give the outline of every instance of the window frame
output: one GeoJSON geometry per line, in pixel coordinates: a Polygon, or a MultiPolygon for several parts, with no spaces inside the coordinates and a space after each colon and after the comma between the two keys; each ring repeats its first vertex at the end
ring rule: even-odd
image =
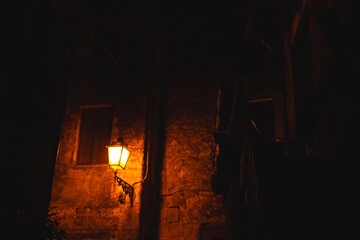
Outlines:
{"type": "Polygon", "coordinates": [[[74,150],[73,165],[74,167],[78,168],[101,167],[108,166],[108,165],[107,161],[106,163],[86,164],[78,164],[78,157],[80,145],[80,140],[81,126],[83,115],[83,111],[86,109],[103,108],[107,108],[111,109],[112,113],[110,129],[109,143],[106,144],[109,144],[112,136],[113,123],[114,119],[114,104],[93,104],[91,105],[81,105],[80,108],[77,126],[76,139],[76,146],[74,150]]]}

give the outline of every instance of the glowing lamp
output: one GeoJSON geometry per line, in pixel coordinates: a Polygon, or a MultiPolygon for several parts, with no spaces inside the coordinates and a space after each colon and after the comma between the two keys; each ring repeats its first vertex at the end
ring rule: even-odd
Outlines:
{"type": "Polygon", "coordinates": [[[106,146],[108,149],[109,166],[116,172],[120,169],[124,169],[128,160],[130,153],[129,149],[123,144],[123,139],[119,137],[118,142],[114,142],[110,145],[106,146]]]}
{"type": "Polygon", "coordinates": [[[110,145],[106,146],[108,149],[109,166],[114,169],[114,180],[122,187],[123,191],[119,196],[119,203],[124,204],[126,200],[126,196],[129,195],[130,199],[133,200],[134,191],[134,187],[116,175],[119,169],[124,169],[125,167],[130,154],[129,150],[124,144],[123,138],[119,137],[117,142],[114,142],[110,145]]]}

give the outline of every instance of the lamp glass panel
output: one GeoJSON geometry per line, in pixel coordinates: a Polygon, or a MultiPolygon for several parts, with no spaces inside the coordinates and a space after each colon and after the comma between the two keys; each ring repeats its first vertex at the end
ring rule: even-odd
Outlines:
{"type": "Polygon", "coordinates": [[[119,147],[121,146],[117,147],[108,147],[109,163],[110,166],[118,166],[119,164],[121,152],[123,147],[119,147]]]}
{"type": "Polygon", "coordinates": [[[128,150],[124,147],[122,153],[120,165],[121,168],[125,168],[125,166],[129,157],[130,151],[128,150]]]}

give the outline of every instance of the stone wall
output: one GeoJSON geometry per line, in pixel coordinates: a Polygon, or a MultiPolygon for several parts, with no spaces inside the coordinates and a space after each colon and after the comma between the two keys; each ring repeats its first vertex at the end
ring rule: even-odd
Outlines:
{"type": "MultiPolygon", "coordinates": [[[[88,105],[97,101],[90,101],[85,97],[73,97],[68,100],[65,112],[52,190],[51,207],[55,207],[53,219],[59,221],[59,228],[66,230],[68,238],[81,239],[137,239],[139,232],[139,224],[141,184],[135,185],[135,196],[132,204],[128,197],[124,205],[120,204],[118,200],[120,189],[114,180],[112,170],[106,165],[76,166],[76,160],[82,107],[106,106],[110,104],[114,110],[114,116],[112,127],[111,142],[117,140],[118,136],[122,136],[130,149],[131,155],[125,170],[119,171],[118,176],[131,184],[140,180],[142,176],[146,113],[144,98],[137,100],[123,100],[100,102],[88,105]]],[[[163,163],[159,231],[159,239],[198,239],[205,234],[215,237],[223,236],[225,219],[221,196],[214,196],[211,185],[211,177],[215,171],[214,143],[212,135],[215,129],[216,104],[218,91],[214,79],[202,77],[184,79],[171,81],[168,85],[167,92],[166,112],[166,134],[165,151],[163,163]]]]}
{"type": "Polygon", "coordinates": [[[213,151],[215,146],[212,135],[215,128],[215,121],[217,94],[217,88],[214,80],[202,77],[194,78],[185,79],[174,81],[169,84],[167,109],[166,144],[165,156],[162,177],[162,199],[160,219],[160,239],[199,239],[201,232],[201,226],[208,224],[222,225],[225,221],[222,205],[222,197],[213,195],[211,184],[211,177],[214,172],[214,160],[213,151]]]}
{"type": "MultiPolygon", "coordinates": [[[[84,239],[103,239],[126,237],[125,239],[136,239],[138,234],[141,187],[141,184],[135,185],[135,192],[133,204],[128,196],[124,205],[119,203],[118,198],[121,189],[115,181],[113,171],[106,165],[76,165],[76,158],[82,105],[81,101],[70,99],[67,105],[63,123],[53,184],[51,202],[50,206],[55,208],[51,211],[55,214],[52,219],[57,220],[60,228],[66,230],[67,238],[84,239]]],[[[114,117],[112,125],[111,142],[116,141],[120,134],[128,145],[131,153],[126,169],[118,172],[118,176],[131,184],[140,180],[142,176],[144,133],[144,105],[134,102],[135,106],[130,103],[126,104],[111,104],[114,110],[114,117]]],[[[92,107],[107,105],[96,105],[92,107]]]]}

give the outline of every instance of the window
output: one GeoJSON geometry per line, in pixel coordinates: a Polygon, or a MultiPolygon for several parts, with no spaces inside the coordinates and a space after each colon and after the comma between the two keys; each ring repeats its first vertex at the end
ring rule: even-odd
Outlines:
{"type": "Polygon", "coordinates": [[[112,120],[112,108],[108,107],[104,108],[84,108],[82,111],[79,139],[78,151],[76,165],[82,165],[107,164],[107,150],[105,146],[109,144],[111,132],[112,120]]]}

